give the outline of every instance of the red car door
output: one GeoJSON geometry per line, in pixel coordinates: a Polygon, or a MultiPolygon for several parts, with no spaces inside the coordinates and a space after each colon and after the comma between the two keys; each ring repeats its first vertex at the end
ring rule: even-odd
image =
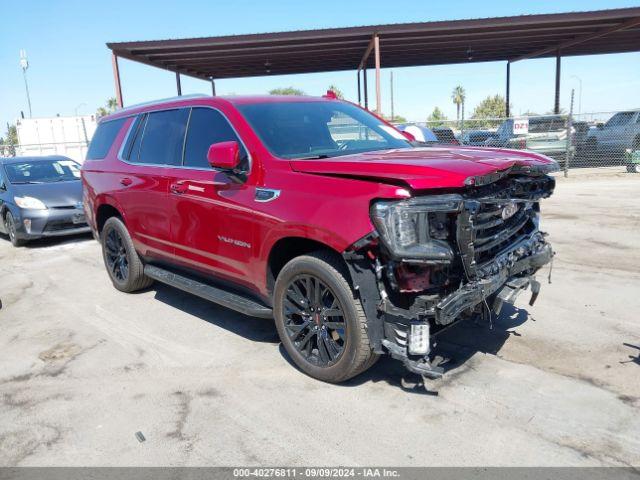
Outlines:
{"type": "MultiPolygon", "coordinates": [[[[255,193],[255,187],[248,182],[236,182],[225,174],[212,169],[207,160],[207,152],[211,144],[223,141],[240,141],[231,125],[221,112],[209,107],[194,107],[191,111],[184,148],[183,168],[170,169],[169,191],[171,238],[175,249],[176,261],[184,265],[224,279],[247,284],[248,270],[254,251],[254,226],[250,209],[255,193]]],[[[241,155],[248,169],[249,163],[248,154],[241,143],[241,155]]]]}
{"type": "Polygon", "coordinates": [[[169,167],[181,164],[184,135],[190,109],[175,109],[163,111],[152,112],[139,117],[134,124],[128,140],[122,152],[123,158],[128,164],[118,175],[121,187],[117,192],[118,202],[124,206],[127,224],[137,251],[148,257],[173,258],[174,253],[169,222],[169,184],[170,178],[168,174],[169,167]]]}

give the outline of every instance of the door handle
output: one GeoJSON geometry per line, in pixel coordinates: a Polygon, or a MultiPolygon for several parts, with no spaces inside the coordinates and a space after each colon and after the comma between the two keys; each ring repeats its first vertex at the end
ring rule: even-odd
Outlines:
{"type": "Polygon", "coordinates": [[[128,177],[125,177],[120,179],[120,183],[124,186],[129,186],[133,183],[132,179],[128,177]]]}
{"type": "Polygon", "coordinates": [[[189,186],[185,183],[180,182],[178,183],[174,183],[170,185],[170,189],[171,193],[178,194],[182,194],[186,192],[189,186]]]}

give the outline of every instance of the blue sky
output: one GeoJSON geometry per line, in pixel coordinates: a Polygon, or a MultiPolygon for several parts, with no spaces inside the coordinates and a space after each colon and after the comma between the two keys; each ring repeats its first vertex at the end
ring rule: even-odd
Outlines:
{"type": "MultiPolygon", "coordinates": [[[[34,116],[72,115],[76,109],[81,113],[91,113],[114,93],[110,56],[105,42],[174,38],[391,23],[590,10],[638,6],[640,1],[593,0],[567,1],[510,1],[401,2],[372,0],[274,1],[161,1],[65,1],[23,0],[4,7],[5,16],[0,33],[0,130],[4,132],[6,122],[12,121],[27,109],[22,73],[19,67],[19,49],[26,48],[30,63],[28,74],[34,116]]],[[[451,89],[460,83],[466,89],[468,112],[486,95],[504,92],[505,62],[394,69],[395,112],[413,120],[424,120],[434,106],[440,107],[450,118],[455,116],[455,108],[450,99],[451,89]]],[[[562,106],[567,109],[570,89],[579,87],[576,76],[582,79],[582,111],[609,111],[640,106],[640,53],[563,58],[562,73],[562,106]]],[[[515,114],[529,110],[544,112],[553,107],[554,59],[540,59],[516,63],[512,67],[512,102],[515,114]]],[[[263,93],[276,86],[295,86],[312,95],[323,94],[329,84],[334,83],[351,99],[356,99],[355,72],[222,80],[217,82],[218,93],[254,94],[263,93]]],[[[171,73],[123,60],[121,66],[124,100],[128,104],[175,95],[175,78],[171,73]]],[[[210,92],[210,86],[202,81],[184,78],[183,93],[210,92]]],[[[383,111],[389,112],[389,70],[383,69],[383,111]]]]}

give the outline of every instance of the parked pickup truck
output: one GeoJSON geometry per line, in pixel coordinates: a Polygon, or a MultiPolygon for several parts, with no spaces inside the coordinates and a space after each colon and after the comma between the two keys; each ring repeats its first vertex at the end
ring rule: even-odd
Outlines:
{"type": "MultiPolygon", "coordinates": [[[[561,163],[566,160],[567,152],[567,120],[566,116],[555,115],[551,116],[534,117],[528,118],[528,133],[514,134],[514,119],[510,118],[504,121],[484,144],[492,147],[525,149],[543,154],[555,159],[561,163]]],[[[572,132],[573,141],[569,147],[573,153],[578,138],[574,128],[572,132]]]]}
{"type": "Polygon", "coordinates": [[[177,98],[121,110],[101,120],[82,168],[86,217],[102,246],[105,265],[114,287],[128,293],[149,287],[155,279],[248,315],[273,319],[285,350],[300,370],[322,381],[341,382],[369,369],[380,355],[387,354],[401,361],[411,371],[434,379],[443,373],[431,356],[435,335],[455,322],[499,311],[503,302],[512,302],[516,294],[530,286],[534,299],[540,288],[533,275],[553,257],[552,249],[538,229],[539,201],[553,193],[556,161],[532,152],[452,146],[420,147],[388,123],[356,105],[330,97],[201,97],[177,98]]]}

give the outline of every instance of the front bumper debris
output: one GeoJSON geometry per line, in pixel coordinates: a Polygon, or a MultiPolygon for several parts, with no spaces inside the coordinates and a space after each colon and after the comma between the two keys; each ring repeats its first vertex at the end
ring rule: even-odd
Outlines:
{"type": "Polygon", "coordinates": [[[411,323],[430,324],[432,344],[436,335],[459,320],[470,317],[471,312],[478,312],[478,307],[483,304],[498,315],[504,303],[513,304],[519,294],[530,287],[532,294],[530,305],[537,297],[540,287],[534,276],[537,270],[552,260],[554,253],[541,232],[536,231],[518,242],[507,251],[497,257],[488,265],[480,266],[476,270],[482,277],[467,281],[454,291],[444,296],[430,295],[418,295],[411,308],[402,308],[393,304],[385,288],[380,267],[372,266],[372,260],[360,252],[346,252],[344,256],[367,316],[367,326],[372,346],[377,353],[385,353],[402,362],[409,371],[431,379],[437,379],[444,374],[444,368],[432,364],[430,352],[424,355],[412,355],[408,350],[411,323]]]}
{"type": "Polygon", "coordinates": [[[504,267],[499,273],[476,281],[470,282],[441,300],[436,307],[436,324],[447,325],[451,323],[464,311],[474,307],[500,290],[497,297],[512,304],[515,299],[514,291],[518,293],[529,286],[533,276],[519,276],[522,272],[532,269],[536,270],[551,261],[553,254],[551,246],[546,242],[539,247],[537,252],[517,260],[509,267],[504,267]],[[507,293],[502,293],[505,288],[507,293]]]}

